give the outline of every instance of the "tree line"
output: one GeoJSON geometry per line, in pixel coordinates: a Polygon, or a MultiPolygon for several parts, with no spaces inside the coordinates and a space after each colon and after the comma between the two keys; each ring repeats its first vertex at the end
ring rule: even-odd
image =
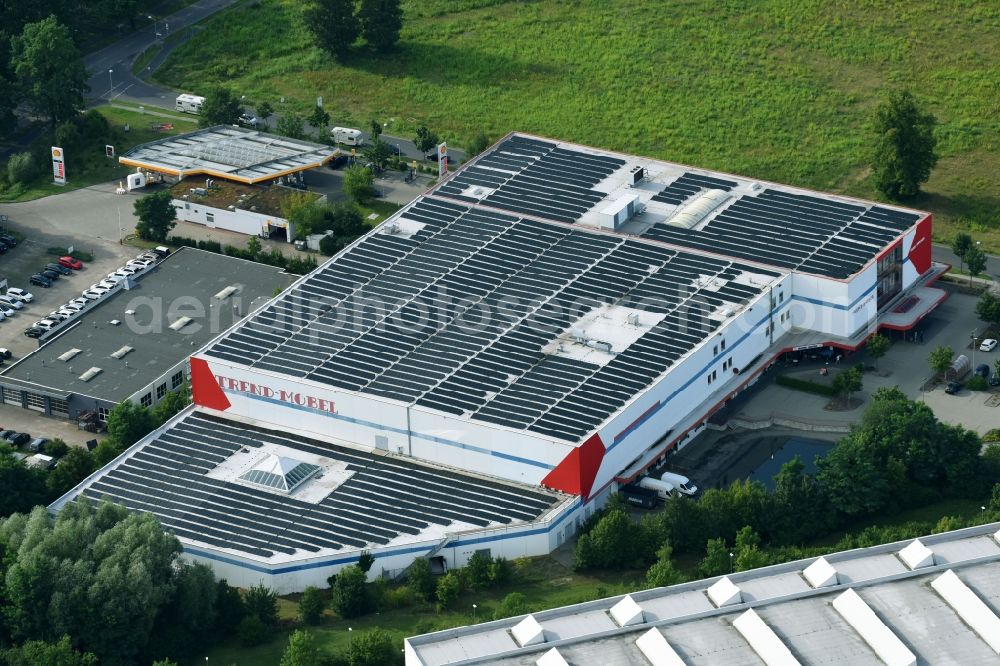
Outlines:
{"type": "Polygon", "coordinates": [[[817,463],[817,473],[808,475],[800,458],[785,463],[775,477],[773,491],[756,481],[737,481],[725,488],[707,490],[699,499],[681,498],[670,499],[662,511],[647,515],[636,525],[623,502],[611,502],[606,510],[595,515],[584,525],[575,550],[575,567],[580,570],[650,568],[650,585],[677,583],[680,575],[671,565],[671,555],[682,552],[704,556],[703,575],[716,575],[733,569],[752,568],[772,562],[766,548],[790,560],[802,555],[799,546],[867,519],[933,503],[947,497],[983,498],[992,495],[991,506],[1000,512],[1000,447],[992,446],[981,456],[982,439],[974,432],[938,421],[926,403],[910,400],[896,388],[876,390],[859,423],[817,463]]]}

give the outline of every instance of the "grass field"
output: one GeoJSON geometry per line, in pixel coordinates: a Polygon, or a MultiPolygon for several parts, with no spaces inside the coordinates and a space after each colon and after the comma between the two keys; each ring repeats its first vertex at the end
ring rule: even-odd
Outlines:
{"type": "Polygon", "coordinates": [[[301,19],[301,4],[292,0],[254,0],[216,18],[202,33],[177,50],[155,76],[164,83],[196,92],[222,80],[251,100],[286,98],[286,106],[304,113],[321,94],[335,124],[363,126],[373,117],[390,123],[388,132],[406,135],[422,122],[461,145],[481,130],[494,138],[514,129],[776,181],[877,199],[865,164],[870,141],[867,127],[873,108],[887,87],[909,86],[938,118],[941,160],[925,194],[910,204],[936,212],[938,238],[949,238],[957,228],[969,229],[993,251],[1000,251],[1000,182],[993,176],[1000,168],[1000,67],[1000,4],[965,0],[908,3],[877,0],[646,1],[505,2],[501,0],[428,0],[404,2],[407,16],[398,53],[375,57],[362,48],[341,66],[313,46],[301,19]]]}
{"type": "MultiPolygon", "coordinates": [[[[96,146],[88,153],[83,155],[67,151],[67,161],[66,170],[68,182],[65,186],[54,185],[47,166],[28,188],[18,185],[6,190],[0,188],[0,203],[34,200],[46,196],[103,183],[116,178],[123,178],[133,169],[119,164],[117,159],[108,159],[104,152],[104,146],[96,146]]],[[[117,108],[105,105],[96,108],[116,130],[122,130],[127,123],[131,130],[123,135],[123,143],[115,146],[117,156],[134,146],[161,137],[197,129],[196,119],[178,116],[167,118],[141,113],[137,110],[117,108]],[[173,129],[161,131],[150,129],[153,123],[173,123],[173,129]]],[[[43,142],[48,140],[42,137],[43,142]]]]}

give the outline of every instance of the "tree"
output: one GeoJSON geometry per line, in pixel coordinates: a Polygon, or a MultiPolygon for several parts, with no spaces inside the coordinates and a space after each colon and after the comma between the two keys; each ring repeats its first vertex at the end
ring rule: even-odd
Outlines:
{"type": "Polygon", "coordinates": [[[867,343],[867,352],[874,362],[877,369],[878,360],[884,356],[888,351],[891,344],[889,338],[879,333],[870,337],[867,343]]]}
{"type": "Polygon", "coordinates": [[[943,376],[950,367],[955,354],[953,350],[950,346],[937,346],[931,353],[928,360],[930,367],[936,376],[943,376]]]}
{"type": "Polygon", "coordinates": [[[379,138],[383,131],[383,127],[381,123],[375,119],[371,119],[369,123],[370,127],[370,134],[373,142],[374,141],[379,138]]]}
{"type": "Polygon", "coordinates": [[[458,574],[454,571],[450,571],[438,580],[436,588],[436,596],[439,610],[445,610],[451,608],[457,600],[462,590],[461,580],[458,574]]]}
{"type": "Polygon", "coordinates": [[[972,279],[981,274],[985,268],[987,263],[987,257],[977,244],[968,250],[965,256],[965,260],[970,276],[970,287],[972,283],[972,279]]]}
{"type": "Polygon", "coordinates": [[[359,22],[354,13],[354,0],[315,0],[305,11],[306,26],[312,34],[318,46],[340,60],[346,56],[359,35],[360,29],[359,22]]]}
{"type": "Polygon", "coordinates": [[[399,661],[399,650],[393,643],[390,635],[381,628],[376,628],[352,638],[348,648],[348,666],[385,666],[399,661]]]}
{"type": "Polygon", "coordinates": [[[157,656],[166,655],[174,658],[188,660],[208,645],[214,632],[217,592],[216,583],[212,569],[202,564],[180,566],[174,580],[175,585],[173,595],[161,608],[157,616],[149,645],[144,652],[157,656]]]}
{"type": "Polygon", "coordinates": [[[672,553],[672,548],[668,545],[664,544],[657,552],[657,559],[649,569],[646,575],[646,582],[649,587],[664,587],[684,582],[684,575],[676,568],[671,559],[672,553]]]}
{"type": "Polygon", "coordinates": [[[400,0],[361,0],[357,16],[362,34],[368,44],[378,52],[384,53],[392,50],[398,42],[402,25],[403,13],[400,0]]]}
{"type": "Polygon", "coordinates": [[[303,622],[309,625],[315,625],[319,623],[322,617],[325,606],[325,602],[322,594],[319,589],[313,586],[309,586],[302,592],[298,606],[299,614],[303,622]]]}
{"type": "Polygon", "coordinates": [[[470,158],[482,152],[491,145],[491,141],[484,133],[479,132],[468,145],[466,150],[470,158]]]}
{"type": "Polygon", "coordinates": [[[367,574],[371,569],[374,564],[375,560],[374,556],[367,550],[363,550],[359,556],[359,560],[357,564],[360,569],[367,574]]]}
{"type": "Polygon", "coordinates": [[[246,246],[247,253],[252,260],[256,261],[258,256],[262,250],[262,245],[260,239],[256,236],[250,236],[247,241],[246,246]]]}
{"type": "Polygon", "coordinates": [[[706,554],[700,563],[698,568],[699,574],[703,577],[713,577],[731,573],[733,566],[731,552],[726,546],[724,539],[713,538],[708,540],[706,546],[706,554]]]}
{"type": "Polygon", "coordinates": [[[468,585],[471,589],[478,590],[484,589],[488,587],[490,583],[490,569],[492,565],[492,558],[488,551],[482,551],[476,550],[468,561],[464,569],[465,579],[468,585]]]}
{"type": "Polygon", "coordinates": [[[917,194],[921,184],[927,181],[933,168],[937,162],[935,129],[936,119],[931,113],[922,113],[909,90],[890,94],[887,100],[876,109],[874,128],[875,138],[872,164],[876,187],[891,199],[909,198],[917,194]]]}
{"type": "Polygon", "coordinates": [[[301,140],[305,138],[304,121],[300,115],[293,113],[287,113],[278,119],[275,130],[277,133],[293,139],[297,139],[301,140]]]}
{"type": "Polygon", "coordinates": [[[124,448],[128,448],[151,432],[156,426],[150,410],[127,399],[114,407],[108,415],[107,424],[108,437],[114,439],[124,448]]]}
{"type": "Polygon", "coordinates": [[[528,609],[527,600],[524,594],[519,592],[511,592],[503,598],[494,614],[494,620],[526,614],[528,609]]]}
{"type": "Polygon", "coordinates": [[[435,597],[436,587],[436,583],[432,574],[429,560],[423,557],[419,557],[411,563],[407,570],[407,584],[415,595],[428,602],[435,597]]]}
{"type": "Polygon", "coordinates": [[[966,254],[973,244],[973,239],[969,234],[962,232],[957,233],[952,242],[951,248],[953,252],[960,260],[960,270],[964,270],[964,262],[966,254]]]}
{"type": "Polygon", "coordinates": [[[69,452],[69,446],[65,441],[60,438],[54,438],[44,443],[44,453],[54,457],[61,458],[69,452]]]}
{"type": "Polygon", "coordinates": [[[493,559],[490,567],[489,578],[490,585],[494,587],[503,587],[509,583],[513,575],[513,571],[509,561],[503,557],[498,557],[493,559]]]}
{"type": "Polygon", "coordinates": [[[240,644],[246,647],[251,647],[259,645],[267,641],[272,631],[272,627],[270,627],[264,623],[255,615],[246,615],[240,622],[237,629],[237,634],[240,644]]]}
{"type": "Polygon", "coordinates": [[[331,591],[332,597],[332,608],[343,618],[355,618],[370,612],[373,603],[368,586],[366,573],[357,565],[350,565],[343,568],[337,576],[331,591]]]}
{"type": "Polygon", "coordinates": [[[277,600],[275,592],[261,583],[246,590],[244,597],[244,606],[246,615],[256,617],[264,626],[273,627],[278,623],[278,611],[277,600]]]}
{"type": "Polygon", "coordinates": [[[844,396],[849,406],[851,394],[862,390],[862,373],[859,366],[854,366],[837,374],[833,379],[832,386],[836,394],[844,396]]]}
{"type": "MultiPolygon", "coordinates": [[[[17,102],[16,89],[14,85],[4,74],[4,68],[0,65],[0,138],[8,135],[17,127],[17,120],[14,112],[17,102]]],[[[0,51],[5,45],[4,40],[0,39],[0,51]]]]}
{"type": "Polygon", "coordinates": [[[273,115],[274,111],[273,107],[267,100],[263,101],[257,106],[256,111],[258,120],[262,123],[264,128],[268,128],[268,119],[273,115]]]}
{"type": "Polygon", "coordinates": [[[191,403],[191,399],[189,386],[185,383],[176,390],[168,392],[155,407],[153,407],[151,412],[153,420],[157,427],[165,423],[191,403]]]}
{"type": "Polygon", "coordinates": [[[347,169],[344,173],[343,182],[343,186],[345,193],[355,201],[359,203],[366,202],[373,194],[374,176],[371,170],[365,167],[355,165],[347,169]]]}
{"type": "Polygon", "coordinates": [[[74,650],[68,635],[63,635],[57,642],[49,643],[37,640],[28,640],[20,646],[0,652],[0,661],[8,666],[38,666],[43,664],[47,666],[96,666],[98,661],[95,655],[91,653],[81,653],[74,650]]]}
{"type": "Polygon", "coordinates": [[[388,144],[375,136],[370,144],[365,150],[363,154],[365,158],[374,164],[380,169],[384,169],[388,163],[391,154],[390,149],[388,144]]]}
{"type": "Polygon", "coordinates": [[[226,579],[222,579],[216,582],[216,596],[215,603],[216,615],[215,628],[221,635],[227,635],[237,628],[246,615],[246,609],[241,595],[238,589],[229,585],[226,579]]]}
{"type": "Polygon", "coordinates": [[[28,468],[23,461],[14,457],[14,451],[7,443],[0,443],[0,486],[3,490],[0,494],[0,517],[5,517],[15,513],[29,512],[35,506],[47,503],[50,496],[46,486],[45,472],[37,468],[28,468]]]}
{"type": "Polygon", "coordinates": [[[9,159],[7,165],[7,176],[11,184],[27,184],[37,176],[38,172],[38,167],[31,152],[14,153],[9,159]]]}
{"type": "Polygon", "coordinates": [[[134,204],[134,212],[140,220],[136,228],[140,237],[146,240],[158,242],[165,242],[168,234],[175,226],[176,211],[172,203],[172,195],[168,189],[141,197],[134,204]]]}
{"type": "Polygon", "coordinates": [[[828,512],[824,510],[825,500],[816,483],[815,477],[804,473],[805,466],[800,456],[796,455],[793,459],[785,463],[774,477],[773,503],[776,524],[773,531],[778,541],[787,544],[798,544],[821,533],[825,529],[828,512]]]}
{"type": "Polygon", "coordinates": [[[888,500],[891,489],[886,477],[879,465],[872,457],[870,450],[857,439],[849,437],[837,444],[825,458],[817,459],[818,472],[817,479],[830,505],[839,513],[851,519],[871,514],[883,508],[888,500]]]}
{"type": "Polygon", "coordinates": [[[280,666],[323,666],[326,662],[326,658],[316,644],[315,638],[309,631],[297,630],[290,635],[287,647],[281,657],[280,666]]]}
{"type": "Polygon", "coordinates": [[[418,150],[422,153],[427,153],[436,147],[440,143],[438,135],[429,130],[425,125],[421,125],[417,130],[413,140],[418,150]]]}
{"type": "Polygon", "coordinates": [[[67,492],[92,473],[96,468],[92,454],[85,448],[74,447],[62,458],[57,466],[49,473],[46,484],[52,497],[59,497],[67,492]]]}
{"type": "Polygon", "coordinates": [[[34,111],[49,118],[53,131],[61,121],[71,120],[84,105],[83,94],[88,91],[87,74],[76,46],[67,27],[59,23],[54,15],[43,20],[25,25],[21,34],[11,40],[12,55],[11,65],[23,95],[34,111]]]}
{"type": "Polygon", "coordinates": [[[204,95],[205,100],[200,111],[199,124],[203,127],[218,125],[232,125],[237,124],[240,116],[244,111],[240,99],[227,88],[220,86],[209,89],[204,95]]]}
{"type": "Polygon", "coordinates": [[[735,568],[739,571],[744,571],[768,565],[768,559],[766,555],[760,548],[761,538],[750,526],[745,526],[737,532],[735,548],[735,568]]]}
{"type": "Polygon", "coordinates": [[[616,507],[607,512],[588,533],[581,536],[578,540],[574,561],[574,568],[581,570],[593,568],[606,569],[620,569],[629,568],[642,563],[646,555],[644,549],[639,546],[637,535],[640,531],[624,508],[616,507]]]}
{"type": "Polygon", "coordinates": [[[329,125],[330,119],[330,114],[321,106],[317,105],[314,108],[312,113],[309,118],[309,123],[318,129],[320,137],[324,136],[325,128],[329,125]]]}
{"type": "Polygon", "coordinates": [[[976,313],[980,320],[994,327],[1000,326],[1000,297],[997,297],[992,291],[986,290],[981,296],[976,306],[976,313]]]}

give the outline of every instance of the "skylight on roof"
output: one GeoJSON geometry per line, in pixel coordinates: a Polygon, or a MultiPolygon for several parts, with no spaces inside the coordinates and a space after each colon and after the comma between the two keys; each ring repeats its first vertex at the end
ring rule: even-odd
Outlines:
{"type": "Polygon", "coordinates": [[[318,465],[301,462],[290,458],[282,457],[269,453],[250,469],[239,476],[240,480],[262,487],[289,493],[321,469],[318,465]]]}

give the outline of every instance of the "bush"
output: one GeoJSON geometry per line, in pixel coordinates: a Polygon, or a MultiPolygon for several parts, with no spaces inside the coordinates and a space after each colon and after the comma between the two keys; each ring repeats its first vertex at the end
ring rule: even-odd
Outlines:
{"type": "MultiPolygon", "coordinates": [[[[83,262],[91,262],[94,260],[93,255],[87,252],[79,250],[75,250],[68,255],[83,262]]],[[[63,256],[67,255],[67,247],[50,247],[45,250],[47,254],[55,256],[63,256]]]]}
{"type": "Polygon", "coordinates": [[[416,604],[417,600],[417,592],[408,585],[387,589],[382,598],[383,603],[385,608],[389,610],[407,608],[416,604]]]}
{"type": "Polygon", "coordinates": [[[989,389],[987,380],[980,375],[974,374],[968,382],[967,387],[970,391],[984,391],[989,389]]]}
{"type": "Polygon", "coordinates": [[[303,622],[310,625],[316,625],[321,621],[325,605],[322,593],[315,586],[308,586],[303,592],[300,598],[298,606],[299,614],[303,622]]]}
{"type": "Polygon", "coordinates": [[[494,619],[498,620],[525,614],[528,612],[527,601],[525,595],[519,592],[512,592],[504,597],[494,614],[494,619]]]}
{"type": "Polygon", "coordinates": [[[248,589],[244,598],[244,605],[248,616],[254,616],[264,625],[269,627],[277,624],[278,618],[278,611],[276,595],[271,589],[261,584],[248,589]]]}
{"type": "Polygon", "coordinates": [[[7,170],[8,180],[13,184],[27,184],[34,179],[38,172],[36,163],[31,153],[25,152],[13,154],[7,164],[7,170]]]}
{"type": "Polygon", "coordinates": [[[825,396],[832,397],[837,394],[833,387],[817,383],[811,380],[805,380],[785,375],[778,375],[775,381],[778,385],[793,389],[825,396]]]}
{"type": "Polygon", "coordinates": [[[242,620],[238,626],[237,633],[239,641],[244,647],[251,647],[259,645],[267,641],[270,633],[269,628],[255,615],[248,615],[242,620]]]}
{"type": "Polygon", "coordinates": [[[423,557],[419,557],[412,562],[407,571],[407,582],[408,586],[416,596],[428,602],[435,597],[436,587],[436,582],[431,572],[429,560],[423,557]]]}
{"type": "Polygon", "coordinates": [[[54,438],[46,443],[44,446],[44,450],[45,454],[55,457],[62,457],[68,452],[69,448],[65,441],[58,438],[54,438]]]}
{"type": "Polygon", "coordinates": [[[348,662],[350,666],[389,666],[400,661],[401,657],[399,650],[393,643],[391,636],[384,629],[377,628],[361,634],[351,640],[348,649],[348,662]]]}
{"type": "Polygon", "coordinates": [[[367,583],[367,575],[358,565],[351,565],[344,568],[336,577],[331,591],[333,609],[343,618],[351,618],[360,616],[370,612],[372,606],[370,593],[367,583]]]}
{"type": "Polygon", "coordinates": [[[484,589],[490,585],[490,572],[493,560],[491,556],[488,552],[480,551],[476,551],[470,558],[464,570],[465,579],[471,589],[484,589]]]}
{"type": "Polygon", "coordinates": [[[498,557],[493,560],[490,569],[490,584],[495,587],[502,587],[507,585],[510,581],[513,575],[513,570],[509,561],[502,557],[498,557]]]}
{"type": "Polygon", "coordinates": [[[461,580],[459,576],[455,571],[451,571],[437,581],[436,594],[439,609],[444,610],[452,607],[457,600],[462,590],[461,580]]]}

